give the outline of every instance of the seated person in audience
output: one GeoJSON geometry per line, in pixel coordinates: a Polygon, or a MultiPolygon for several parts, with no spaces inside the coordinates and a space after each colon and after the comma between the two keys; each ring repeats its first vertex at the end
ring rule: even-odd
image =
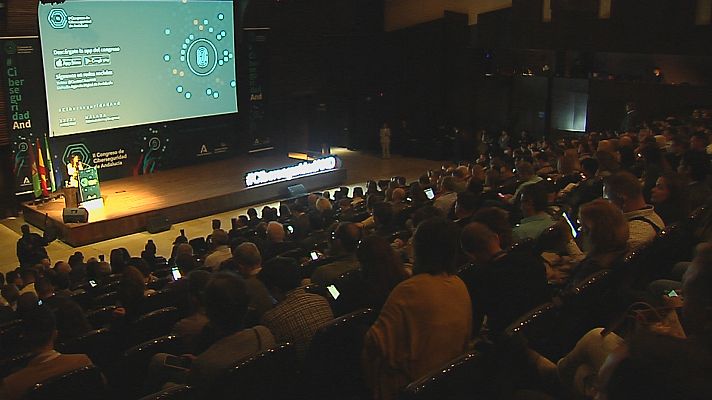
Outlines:
{"type": "Polygon", "coordinates": [[[0,324],[11,321],[11,320],[15,319],[15,310],[17,302],[17,297],[19,297],[19,292],[14,285],[3,285],[0,291],[0,324]]]}
{"type": "MultiPolygon", "coordinates": [[[[183,256],[187,256],[194,260],[195,260],[194,252],[193,248],[190,244],[186,243],[182,243],[175,246],[174,265],[178,266],[180,257],[183,256]]],[[[183,258],[184,263],[188,258],[183,258]]]]}
{"type": "Polygon", "coordinates": [[[455,179],[455,191],[458,193],[465,191],[467,187],[468,182],[471,177],[470,175],[470,171],[468,167],[464,165],[461,165],[454,169],[452,174],[455,179]]]}
{"type": "Polygon", "coordinates": [[[286,204],[280,204],[279,209],[279,217],[278,221],[284,224],[288,223],[291,221],[292,215],[291,211],[288,205],[286,204]]]}
{"type": "Polygon", "coordinates": [[[677,171],[688,180],[688,184],[687,188],[689,205],[690,209],[694,210],[707,203],[712,195],[712,190],[709,185],[708,178],[710,167],[709,156],[702,152],[697,152],[690,150],[683,154],[677,171]]]}
{"type": "Polygon", "coordinates": [[[479,199],[478,195],[468,190],[463,192],[458,193],[454,209],[455,223],[462,229],[471,222],[474,214],[479,207],[479,199]]]}
{"type": "Polygon", "coordinates": [[[698,152],[702,154],[706,154],[706,150],[709,143],[707,135],[703,131],[698,131],[693,133],[690,137],[690,145],[689,149],[692,151],[698,152]]]}
{"type": "Polygon", "coordinates": [[[712,385],[707,372],[712,368],[712,291],[712,245],[705,243],[698,245],[695,258],[683,277],[682,323],[687,339],[676,337],[650,334],[637,336],[628,341],[609,356],[599,372],[599,398],[614,400],[638,398],[652,398],[707,399],[712,398],[712,385]]]}
{"type": "MultiPolygon", "coordinates": [[[[55,316],[58,334],[57,339],[57,343],[63,343],[76,338],[87,333],[93,329],[93,328],[87,320],[81,307],[71,299],[58,297],[52,306],[52,310],[55,316]]],[[[43,302],[43,307],[47,304],[43,302]]]]}
{"type": "Polygon", "coordinates": [[[551,164],[551,154],[545,151],[541,151],[535,155],[535,173],[540,176],[544,175],[545,176],[556,172],[556,170],[551,164]]]}
{"type": "Polygon", "coordinates": [[[5,301],[6,305],[15,311],[17,307],[17,302],[20,295],[18,288],[13,284],[7,284],[2,287],[0,294],[5,301]]]}
{"type": "Polygon", "coordinates": [[[444,177],[440,186],[440,190],[437,196],[434,201],[433,206],[441,210],[445,215],[449,214],[457,198],[455,178],[451,176],[444,177]]]}
{"type": "Polygon", "coordinates": [[[84,354],[61,354],[54,350],[55,340],[57,336],[56,322],[52,313],[48,308],[41,306],[36,306],[24,315],[24,324],[26,334],[25,338],[34,355],[26,367],[6,377],[3,381],[0,390],[0,398],[13,400],[24,398],[30,389],[36,384],[86,366],[92,365],[91,360],[84,354]]]}
{"type": "Polygon", "coordinates": [[[233,259],[236,265],[237,271],[245,281],[246,288],[250,301],[249,306],[250,312],[249,316],[255,318],[255,321],[259,321],[263,314],[273,306],[273,300],[264,284],[257,278],[262,268],[262,260],[260,252],[257,246],[250,242],[246,242],[237,246],[233,251],[233,259]]]}
{"type": "Polygon", "coordinates": [[[586,255],[584,259],[573,268],[569,281],[571,285],[576,285],[591,275],[603,269],[609,269],[624,258],[628,251],[629,225],[620,210],[610,202],[603,199],[599,199],[583,205],[580,210],[580,218],[583,250],[586,255]]]}
{"type": "Polygon", "coordinates": [[[144,276],[136,267],[130,265],[125,267],[119,282],[118,295],[120,305],[115,311],[115,316],[126,321],[132,321],[140,316],[140,308],[145,296],[154,292],[150,289],[146,289],[146,284],[144,276]]]}
{"type": "Polygon", "coordinates": [[[325,227],[329,225],[334,222],[334,215],[333,208],[331,204],[330,200],[323,197],[318,197],[314,203],[314,209],[308,214],[311,227],[325,227]]]}
{"type": "Polygon", "coordinates": [[[180,336],[185,342],[187,348],[193,349],[195,340],[201,333],[208,322],[204,303],[202,299],[204,294],[204,289],[210,278],[210,273],[203,270],[196,270],[190,272],[187,276],[189,301],[191,309],[191,314],[177,322],[173,327],[171,333],[180,336]]]}
{"type": "Polygon", "coordinates": [[[506,211],[497,207],[487,207],[479,210],[473,215],[471,222],[478,222],[486,226],[498,236],[501,248],[504,249],[509,249],[513,244],[513,230],[509,222],[509,217],[506,211]]]}
{"type": "Polygon", "coordinates": [[[227,370],[242,360],[275,346],[275,341],[271,332],[263,326],[258,326],[248,329],[243,329],[243,323],[249,301],[243,280],[229,272],[218,272],[213,275],[205,287],[203,296],[210,327],[218,338],[208,349],[198,355],[183,355],[190,363],[189,368],[178,368],[165,365],[167,354],[158,354],[152,359],[149,368],[149,386],[159,386],[165,382],[186,383],[196,388],[199,394],[206,395],[214,385],[219,385],[227,370]]]}
{"type": "Polygon", "coordinates": [[[292,240],[296,242],[304,239],[311,233],[312,229],[310,222],[305,206],[298,202],[294,202],[296,203],[290,207],[291,213],[291,225],[295,231],[290,235],[292,240]]]}
{"type": "Polygon", "coordinates": [[[77,251],[73,255],[69,257],[68,262],[71,268],[70,276],[72,283],[73,287],[86,283],[86,265],[84,262],[84,256],[81,252],[77,251]]]}
{"type": "Polygon", "coordinates": [[[404,261],[406,270],[410,276],[412,274],[412,265],[414,258],[413,246],[414,236],[412,234],[421,222],[433,217],[444,217],[443,212],[431,205],[427,205],[420,208],[415,211],[408,223],[411,236],[405,241],[400,238],[395,239],[391,245],[399,254],[401,259],[404,261]]]}
{"type": "Polygon", "coordinates": [[[58,271],[55,267],[54,273],[50,277],[52,283],[54,287],[56,294],[61,296],[70,297],[73,293],[70,289],[71,281],[68,273],[62,272],[55,272],[58,271]]]}
{"type": "Polygon", "coordinates": [[[339,210],[339,218],[338,218],[340,222],[358,222],[356,218],[357,216],[352,204],[352,200],[348,199],[342,199],[338,202],[339,210]]]}
{"type": "Polygon", "coordinates": [[[675,173],[666,173],[658,179],[651,191],[651,203],[654,205],[656,213],[661,217],[666,226],[684,221],[688,217],[690,210],[688,206],[688,202],[685,182],[681,176],[675,173]]]}
{"type": "Polygon", "coordinates": [[[146,244],[143,251],[141,253],[141,258],[146,261],[149,266],[151,270],[155,269],[156,261],[157,248],[153,240],[149,239],[146,244]]]}
{"type": "Polygon", "coordinates": [[[555,185],[558,192],[565,188],[570,184],[575,185],[582,180],[581,167],[580,162],[576,153],[567,150],[563,155],[559,156],[557,163],[557,171],[559,175],[555,181],[555,185]]]}
{"type": "Polygon", "coordinates": [[[628,222],[629,228],[629,232],[628,247],[630,252],[634,251],[642,246],[652,242],[660,231],[666,226],[660,217],[655,211],[653,206],[646,204],[642,192],[642,186],[639,180],[634,176],[627,172],[620,172],[608,177],[604,183],[603,196],[622,211],[625,218],[628,222]]]}
{"type": "Polygon", "coordinates": [[[334,257],[335,261],[325,265],[316,268],[311,277],[311,282],[321,286],[325,286],[331,283],[337,278],[346,272],[358,268],[358,263],[356,259],[356,251],[362,236],[361,230],[357,224],[351,223],[340,223],[335,230],[331,239],[329,249],[329,256],[334,257]]]}
{"type": "Polygon", "coordinates": [[[393,288],[401,282],[409,277],[409,274],[403,266],[403,262],[395,251],[384,238],[373,235],[365,238],[358,247],[357,254],[364,285],[364,293],[357,294],[363,298],[363,306],[374,309],[379,312],[393,288]]]}
{"type": "Polygon", "coordinates": [[[33,268],[25,268],[20,271],[20,275],[22,279],[24,286],[20,289],[20,294],[31,292],[36,294],[37,292],[35,286],[36,281],[39,277],[37,269],[33,268]]]}
{"type": "Polygon", "coordinates": [[[485,182],[486,186],[490,187],[493,191],[507,195],[515,192],[517,185],[517,178],[514,172],[514,165],[509,162],[511,161],[504,161],[498,158],[494,158],[491,163],[491,168],[487,171],[485,182]]]}
{"type": "Polygon", "coordinates": [[[24,283],[19,273],[19,267],[18,269],[7,272],[6,279],[7,284],[10,284],[15,286],[18,290],[22,287],[23,287],[24,283]]]}
{"type": "Polygon", "coordinates": [[[16,309],[16,319],[21,319],[25,318],[26,314],[30,312],[36,308],[39,303],[39,299],[34,292],[29,292],[22,294],[18,297],[16,309]]]}
{"type": "Polygon", "coordinates": [[[108,264],[103,265],[100,261],[93,257],[88,260],[86,265],[87,271],[87,280],[93,280],[98,283],[103,284],[106,277],[112,273],[108,264]]]}
{"type": "Polygon", "coordinates": [[[354,187],[353,192],[352,200],[356,201],[357,199],[365,200],[364,190],[363,187],[357,186],[358,187],[354,187]]]}
{"type": "Polygon", "coordinates": [[[641,146],[638,153],[640,155],[643,165],[643,169],[641,177],[643,195],[646,200],[650,200],[652,188],[656,186],[657,180],[661,177],[663,173],[670,171],[669,165],[668,165],[656,143],[646,143],[641,146]]]}
{"type": "Polygon", "coordinates": [[[549,300],[545,267],[542,261],[533,254],[524,251],[506,252],[501,247],[499,237],[482,223],[474,222],[464,228],[460,237],[461,246],[473,263],[458,274],[466,284],[472,302],[474,334],[478,334],[486,315],[489,331],[496,335],[500,333],[511,323],[524,313],[536,306],[549,300]]]}
{"type": "Polygon", "coordinates": [[[222,262],[227,260],[232,257],[231,251],[228,245],[229,241],[227,233],[225,231],[218,229],[213,232],[212,237],[212,242],[215,247],[212,253],[209,254],[205,259],[203,266],[212,270],[216,272],[222,262]]]}
{"type": "Polygon", "coordinates": [[[513,230],[514,240],[518,241],[529,238],[534,239],[538,238],[544,231],[555,224],[554,219],[546,211],[548,204],[547,194],[545,189],[542,184],[529,185],[522,189],[520,206],[522,214],[524,217],[518,225],[513,230]]]}
{"type": "Polygon", "coordinates": [[[588,157],[581,160],[582,175],[583,179],[579,182],[575,184],[571,184],[560,191],[558,197],[572,208],[574,216],[577,214],[579,206],[601,197],[602,189],[602,180],[597,176],[599,165],[598,161],[594,158],[588,157]]]}
{"type": "Polygon", "coordinates": [[[62,296],[58,296],[55,292],[55,289],[49,277],[43,277],[45,278],[40,278],[36,284],[37,295],[40,300],[51,309],[54,310],[57,306],[58,301],[60,301],[62,296]]]}
{"type": "Polygon", "coordinates": [[[599,372],[597,386],[598,390],[596,399],[615,400],[646,399],[673,399],[700,400],[712,398],[712,385],[706,372],[712,369],[712,358],[709,347],[681,339],[663,335],[641,334],[629,339],[626,344],[617,348],[606,360],[599,372]]]}
{"type": "Polygon", "coordinates": [[[392,207],[393,216],[396,217],[408,207],[408,205],[406,202],[406,192],[404,188],[398,187],[393,190],[392,199],[390,203],[392,207]]]}
{"type": "Polygon", "coordinates": [[[267,224],[266,231],[267,240],[261,242],[260,251],[264,260],[268,260],[278,255],[294,249],[298,247],[296,243],[290,241],[286,241],[286,232],[284,227],[280,222],[272,221],[267,224]]]}
{"type": "MultiPolygon", "coordinates": [[[[158,281],[158,278],[152,274],[151,268],[147,262],[143,258],[137,257],[131,257],[128,262],[128,266],[134,267],[140,271],[142,276],[143,276],[144,284],[147,284],[158,281]]],[[[147,295],[152,293],[156,290],[145,288],[146,294],[147,295]]]]}
{"type": "Polygon", "coordinates": [[[403,387],[466,351],[472,330],[472,312],[470,298],[465,285],[455,274],[455,256],[457,252],[457,228],[454,223],[442,218],[431,218],[419,224],[414,237],[415,261],[414,276],[398,284],[387,299],[376,321],[368,331],[364,340],[363,361],[365,377],[375,399],[394,400],[403,387]]]}
{"type": "Polygon", "coordinates": [[[264,265],[259,277],[263,282],[277,302],[274,308],[264,313],[260,322],[270,330],[278,341],[294,343],[298,358],[303,360],[313,336],[318,329],[331,321],[334,317],[328,301],[322,296],[305,292],[304,288],[299,286],[301,279],[296,261],[288,258],[276,257],[264,265]]]}
{"type": "MultiPolygon", "coordinates": [[[[171,254],[168,263],[171,267],[175,264],[176,254],[177,249],[179,245],[188,243],[188,238],[182,234],[181,235],[176,237],[172,245],[171,254]]],[[[113,267],[113,262],[112,264],[112,269],[113,267]]]]}
{"type": "Polygon", "coordinates": [[[392,204],[388,202],[381,202],[374,205],[373,210],[374,229],[373,234],[385,237],[389,237],[398,230],[394,225],[394,212],[392,204]]]}
{"type": "Polygon", "coordinates": [[[253,208],[249,208],[246,213],[249,219],[247,223],[247,227],[253,228],[261,222],[261,218],[258,218],[257,211],[257,210],[253,208]]]}
{"type": "Polygon", "coordinates": [[[519,183],[516,190],[512,196],[504,194],[504,199],[508,201],[510,204],[514,204],[518,201],[520,201],[520,193],[526,186],[534,184],[542,181],[542,178],[535,174],[534,168],[530,162],[524,161],[519,161],[516,166],[516,171],[519,183]]]}
{"type": "Polygon", "coordinates": [[[277,221],[278,218],[277,209],[273,208],[274,207],[264,206],[262,212],[262,221],[266,223],[272,222],[273,221],[277,221]]]}
{"type": "MultiPolygon", "coordinates": [[[[117,248],[111,250],[109,260],[112,272],[112,273],[119,274],[123,272],[123,268],[127,265],[128,259],[125,254],[122,250],[117,248]]],[[[186,242],[187,244],[187,237],[186,242]]]]}

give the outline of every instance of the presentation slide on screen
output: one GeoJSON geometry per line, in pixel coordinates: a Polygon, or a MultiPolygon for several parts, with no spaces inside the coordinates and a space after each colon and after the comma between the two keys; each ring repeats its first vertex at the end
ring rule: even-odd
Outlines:
{"type": "Polygon", "coordinates": [[[120,0],[68,0],[64,4],[39,4],[39,18],[51,136],[58,136],[166,121],[237,112],[237,86],[233,12],[233,2],[229,0],[156,0],[142,1],[120,0]]]}

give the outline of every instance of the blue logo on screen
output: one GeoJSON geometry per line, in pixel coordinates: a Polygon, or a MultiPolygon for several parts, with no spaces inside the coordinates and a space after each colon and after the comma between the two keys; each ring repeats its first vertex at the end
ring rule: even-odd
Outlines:
{"type": "Polygon", "coordinates": [[[218,51],[214,44],[210,41],[204,38],[200,38],[193,41],[187,49],[187,65],[191,72],[198,76],[206,76],[211,74],[216,68],[218,64],[217,59],[218,51]]]}
{"type": "Polygon", "coordinates": [[[196,62],[197,66],[201,68],[205,68],[208,66],[209,62],[209,56],[207,47],[203,46],[201,46],[197,49],[196,54],[196,62]]]}
{"type": "Polygon", "coordinates": [[[67,26],[68,16],[65,10],[60,8],[56,8],[49,11],[48,17],[48,22],[52,28],[57,29],[62,29],[67,26]]]}

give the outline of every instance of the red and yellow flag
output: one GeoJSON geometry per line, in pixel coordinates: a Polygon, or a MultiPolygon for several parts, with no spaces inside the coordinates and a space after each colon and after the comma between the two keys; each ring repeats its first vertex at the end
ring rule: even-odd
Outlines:
{"type": "Polygon", "coordinates": [[[48,188],[47,173],[43,157],[41,144],[39,139],[40,138],[36,139],[36,143],[38,154],[38,169],[37,167],[38,172],[41,190],[41,194],[44,196],[48,196],[49,194],[48,188]]]}

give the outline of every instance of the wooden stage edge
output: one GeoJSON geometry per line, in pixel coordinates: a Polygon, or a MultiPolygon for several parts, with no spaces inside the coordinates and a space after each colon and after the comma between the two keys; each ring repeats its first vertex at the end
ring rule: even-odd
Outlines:
{"type": "Polygon", "coordinates": [[[288,197],[288,186],[303,184],[308,192],[338,186],[346,181],[346,169],[342,168],[281,182],[246,188],[244,184],[244,176],[248,171],[278,168],[299,163],[284,156],[263,157],[237,158],[159,172],[149,175],[119,179],[102,183],[101,188],[105,206],[99,210],[89,210],[90,218],[88,223],[64,223],[62,216],[64,205],[63,198],[36,205],[31,202],[21,204],[25,221],[44,230],[46,221],[58,228],[60,240],[74,247],[82,246],[143,231],[147,228],[148,220],[153,217],[162,217],[172,224],[182,222],[265,202],[288,197]]]}

